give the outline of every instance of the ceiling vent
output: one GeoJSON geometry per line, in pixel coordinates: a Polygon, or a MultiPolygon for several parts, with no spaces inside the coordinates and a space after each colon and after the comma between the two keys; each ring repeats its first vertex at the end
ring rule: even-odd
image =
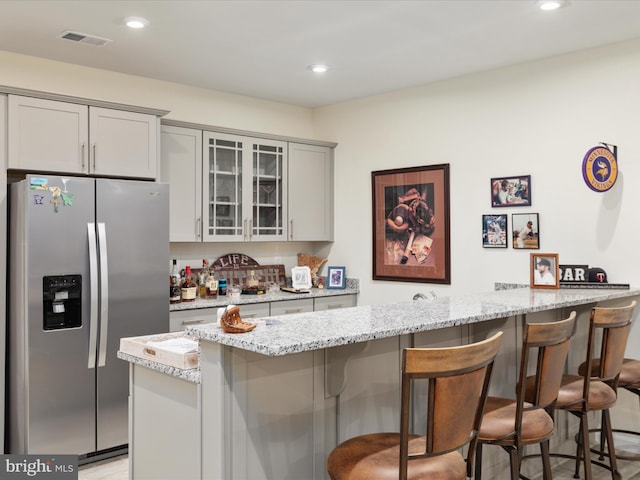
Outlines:
{"type": "Polygon", "coordinates": [[[72,41],[93,46],[103,46],[113,41],[112,40],[105,38],[87,34],[67,30],[58,35],[58,38],[66,39],[72,41]]]}

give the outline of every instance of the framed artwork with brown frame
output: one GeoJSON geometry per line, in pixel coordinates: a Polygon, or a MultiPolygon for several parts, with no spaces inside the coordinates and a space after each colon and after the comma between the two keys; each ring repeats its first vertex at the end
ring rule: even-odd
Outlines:
{"type": "Polygon", "coordinates": [[[559,288],[559,281],[560,277],[559,266],[559,258],[558,254],[552,253],[532,253],[530,256],[530,288],[544,288],[555,289],[559,288]]]}
{"type": "Polygon", "coordinates": [[[447,284],[451,284],[450,245],[450,219],[449,164],[435,165],[376,171],[372,172],[373,252],[373,280],[382,280],[447,284]]]}

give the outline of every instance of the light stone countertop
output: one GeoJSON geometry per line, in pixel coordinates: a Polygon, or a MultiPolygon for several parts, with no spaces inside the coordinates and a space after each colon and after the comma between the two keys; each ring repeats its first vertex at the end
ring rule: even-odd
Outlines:
{"type": "Polygon", "coordinates": [[[351,344],[382,338],[480,322],[488,320],[541,311],[563,308],[640,295],[640,288],[633,287],[629,289],[538,289],[520,288],[453,297],[445,297],[429,300],[417,300],[392,304],[361,306],[341,309],[263,318],[250,320],[258,326],[250,332],[239,334],[228,334],[216,323],[185,327],[186,334],[202,341],[210,341],[270,356],[278,356],[351,344]]]}
{"type": "Polygon", "coordinates": [[[169,306],[169,312],[208,308],[215,308],[231,304],[238,305],[296,300],[310,298],[319,298],[346,295],[359,294],[359,283],[358,279],[346,278],[345,289],[311,288],[309,293],[293,293],[281,291],[275,292],[268,292],[262,295],[241,295],[237,298],[233,298],[228,296],[219,296],[215,299],[210,300],[198,298],[192,302],[188,302],[173,304],[169,306]]]}
{"type": "MultiPolygon", "coordinates": [[[[496,291],[460,296],[402,302],[393,304],[363,306],[309,313],[267,317],[250,320],[258,325],[253,331],[241,334],[227,334],[215,323],[187,327],[184,333],[195,339],[214,342],[270,356],[278,356],[368,341],[376,339],[480,322],[493,319],[631,297],[640,296],[640,288],[620,289],[531,289],[527,287],[502,289],[496,291]]],[[[130,355],[119,351],[118,358],[195,383],[200,383],[200,369],[183,370],[130,355]]]]}
{"type": "Polygon", "coordinates": [[[187,369],[182,369],[157,362],[152,361],[122,352],[123,351],[118,351],[116,356],[120,359],[134,364],[143,366],[162,373],[185,380],[192,383],[200,383],[201,376],[199,368],[187,369]]]}

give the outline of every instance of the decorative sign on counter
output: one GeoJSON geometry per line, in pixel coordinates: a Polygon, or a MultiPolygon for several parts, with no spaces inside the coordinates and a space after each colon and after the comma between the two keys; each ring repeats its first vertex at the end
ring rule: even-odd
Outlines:
{"type": "Polygon", "coordinates": [[[607,273],[602,268],[596,267],[589,268],[588,265],[560,265],[560,288],[588,288],[611,289],[629,289],[631,285],[622,283],[608,283],[607,273]]]}

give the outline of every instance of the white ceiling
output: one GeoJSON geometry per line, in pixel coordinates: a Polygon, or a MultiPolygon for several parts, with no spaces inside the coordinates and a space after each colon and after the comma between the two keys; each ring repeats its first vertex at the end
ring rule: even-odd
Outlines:
{"type": "Polygon", "coordinates": [[[570,0],[569,5],[552,12],[539,11],[534,0],[425,0],[421,1],[317,0],[198,1],[34,0],[0,0],[0,50],[8,51],[307,107],[315,107],[425,84],[477,72],[640,37],[640,0],[570,0]],[[114,42],[100,48],[56,38],[64,29],[109,38],[114,42]],[[120,20],[126,16],[143,16],[151,22],[145,30],[129,30],[120,20]],[[332,69],[320,77],[306,69],[312,63],[327,63],[332,69]]]}

